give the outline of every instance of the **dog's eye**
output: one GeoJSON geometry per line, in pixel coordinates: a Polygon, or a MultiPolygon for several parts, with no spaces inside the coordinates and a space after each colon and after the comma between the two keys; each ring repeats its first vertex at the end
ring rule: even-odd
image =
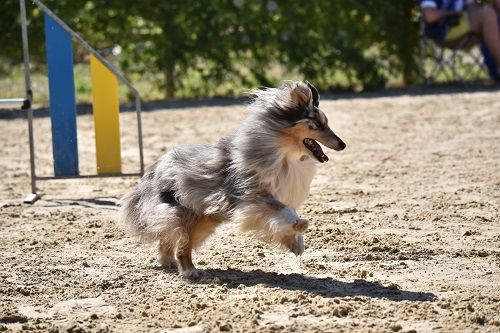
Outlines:
{"type": "Polygon", "coordinates": [[[322,125],[318,120],[310,119],[308,122],[309,129],[314,130],[318,129],[322,127],[322,125]]]}

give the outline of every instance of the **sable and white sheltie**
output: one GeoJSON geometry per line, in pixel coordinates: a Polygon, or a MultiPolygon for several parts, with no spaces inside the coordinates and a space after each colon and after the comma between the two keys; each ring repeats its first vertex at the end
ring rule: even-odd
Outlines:
{"type": "Polygon", "coordinates": [[[252,91],[253,98],[247,116],[236,131],[222,138],[214,144],[184,145],[171,150],[159,159],[145,174],[138,185],[123,197],[119,219],[144,241],[158,242],[159,260],[163,266],[176,265],[181,275],[187,278],[199,278],[203,273],[194,267],[192,260],[192,250],[200,246],[203,242],[223,221],[231,220],[244,230],[251,231],[259,237],[275,244],[281,245],[298,256],[304,252],[303,232],[307,229],[309,222],[297,215],[296,210],[306,200],[317,163],[327,162],[328,158],[316,140],[328,147],[338,151],[347,146],[329,127],[327,117],[319,108],[319,95],[317,89],[308,82],[289,82],[278,88],[265,88],[252,91]]]}

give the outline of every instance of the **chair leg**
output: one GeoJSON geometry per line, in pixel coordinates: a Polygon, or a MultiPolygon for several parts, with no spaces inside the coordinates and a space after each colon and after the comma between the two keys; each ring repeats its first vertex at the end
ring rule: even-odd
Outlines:
{"type": "Polygon", "coordinates": [[[476,82],[487,76],[481,54],[478,50],[477,46],[470,47],[478,44],[477,36],[469,35],[465,37],[453,48],[440,45],[426,37],[423,33],[423,29],[421,26],[421,34],[419,38],[420,47],[419,58],[421,83],[426,84],[443,80],[450,82],[459,82],[463,84],[470,81],[476,82]]]}

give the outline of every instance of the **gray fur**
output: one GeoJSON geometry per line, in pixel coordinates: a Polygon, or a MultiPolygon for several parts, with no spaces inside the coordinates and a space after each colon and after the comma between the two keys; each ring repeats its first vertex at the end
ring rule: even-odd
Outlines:
{"type": "MultiPolygon", "coordinates": [[[[269,170],[286,173],[288,166],[287,157],[280,145],[280,135],[283,130],[291,127],[310,113],[307,105],[298,105],[291,97],[291,93],[295,88],[312,97],[308,82],[290,82],[279,88],[268,88],[252,91],[253,96],[247,117],[236,131],[224,137],[214,144],[180,146],[169,151],[156,162],[145,174],[138,185],[122,199],[122,206],[120,210],[120,220],[145,241],[161,241],[170,244],[173,249],[185,243],[192,224],[201,216],[209,216],[221,221],[242,216],[244,220],[251,216],[258,220],[262,208],[269,210],[272,219],[280,219],[280,212],[288,206],[272,193],[262,175],[269,170]],[[272,217],[272,211],[276,212],[276,217],[272,217]]],[[[288,242],[296,236],[275,236],[280,232],[275,227],[284,221],[273,222],[263,221],[254,225],[250,222],[239,221],[243,224],[247,223],[246,229],[265,235],[268,239],[280,242],[280,237],[288,242]]],[[[284,246],[299,248],[300,254],[303,249],[303,244],[284,246]]],[[[287,208],[295,211],[297,207],[287,208]]],[[[315,96],[316,103],[319,96],[315,96]]]]}

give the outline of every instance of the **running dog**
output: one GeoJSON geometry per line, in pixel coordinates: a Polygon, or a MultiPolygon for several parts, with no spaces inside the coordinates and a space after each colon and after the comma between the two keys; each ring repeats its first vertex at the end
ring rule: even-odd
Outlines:
{"type": "Polygon", "coordinates": [[[176,266],[184,278],[199,278],[203,272],[195,268],[192,261],[192,250],[200,246],[224,220],[232,220],[244,230],[253,232],[257,237],[282,246],[299,256],[304,250],[303,234],[310,222],[297,216],[296,210],[307,198],[317,164],[327,162],[328,158],[317,141],[339,152],[347,146],[329,127],[327,117],[319,108],[319,95],[317,89],[309,82],[289,82],[278,88],[266,88],[253,90],[247,116],[238,129],[213,144],[201,144],[180,146],[166,153],[146,172],[137,186],[123,197],[119,220],[130,228],[143,241],[158,242],[159,260],[163,266],[176,266]]]}

